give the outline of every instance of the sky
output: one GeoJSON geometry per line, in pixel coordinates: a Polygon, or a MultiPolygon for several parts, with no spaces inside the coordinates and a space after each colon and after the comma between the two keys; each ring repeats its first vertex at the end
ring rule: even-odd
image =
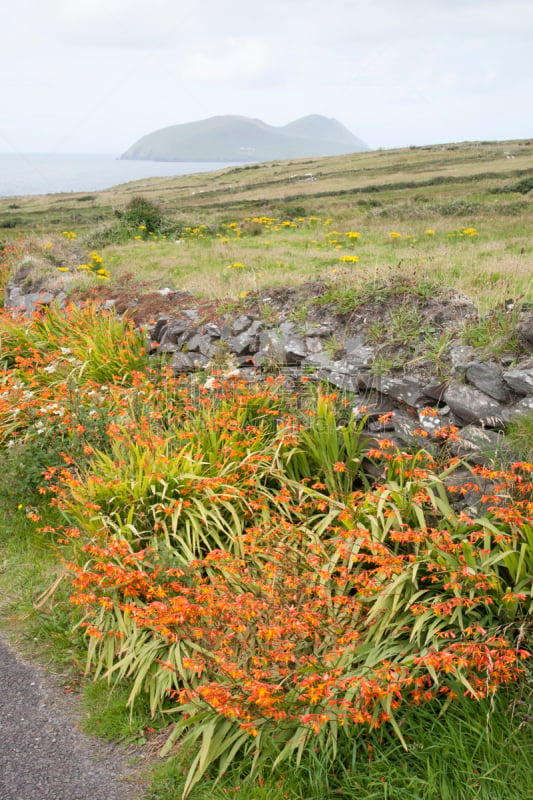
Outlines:
{"type": "Polygon", "coordinates": [[[213,0],[18,0],[9,7],[0,50],[0,152],[122,153],[140,137],[160,128],[224,114],[254,116],[273,126],[315,113],[335,118],[373,149],[464,141],[532,138],[533,130],[533,0],[213,0]]]}

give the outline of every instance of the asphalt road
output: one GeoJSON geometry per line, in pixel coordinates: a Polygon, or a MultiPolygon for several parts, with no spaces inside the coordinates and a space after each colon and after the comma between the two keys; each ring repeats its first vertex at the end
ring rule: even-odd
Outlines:
{"type": "Polygon", "coordinates": [[[0,637],[0,800],[138,800],[142,794],[142,787],[137,776],[132,772],[131,755],[85,735],[79,731],[79,710],[76,699],[66,694],[64,689],[39,667],[24,661],[0,637]]]}

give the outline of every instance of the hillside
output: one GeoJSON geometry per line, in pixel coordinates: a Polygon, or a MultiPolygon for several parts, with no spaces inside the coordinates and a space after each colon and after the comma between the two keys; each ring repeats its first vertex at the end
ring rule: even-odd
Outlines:
{"type": "Polygon", "coordinates": [[[339,155],[369,150],[368,146],[336,120],[318,115],[311,115],[294,121],[282,127],[274,127],[260,120],[239,116],[226,115],[160,129],[141,138],[122,155],[121,159],[167,161],[257,162],[293,158],[303,158],[339,155]]]}

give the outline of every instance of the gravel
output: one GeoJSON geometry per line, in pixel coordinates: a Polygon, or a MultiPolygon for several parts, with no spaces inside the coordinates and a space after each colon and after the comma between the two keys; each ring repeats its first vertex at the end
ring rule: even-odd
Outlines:
{"type": "Polygon", "coordinates": [[[77,699],[71,695],[38,666],[25,662],[0,637],[0,800],[139,800],[143,791],[138,775],[133,772],[132,755],[119,748],[84,735],[79,729],[80,715],[77,699]]]}

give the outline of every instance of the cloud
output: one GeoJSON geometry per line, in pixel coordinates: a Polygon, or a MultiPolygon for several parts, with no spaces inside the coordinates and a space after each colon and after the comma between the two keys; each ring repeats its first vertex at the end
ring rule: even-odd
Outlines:
{"type": "MultiPolygon", "coordinates": [[[[175,12],[177,7],[167,0],[88,0],[54,0],[54,22],[53,29],[58,38],[65,44],[76,44],[86,47],[115,47],[129,49],[141,49],[173,45],[178,24],[175,12]]],[[[184,23],[193,13],[192,6],[181,16],[184,23]]]]}
{"type": "Polygon", "coordinates": [[[187,79],[210,82],[218,82],[231,80],[241,82],[247,82],[255,78],[263,73],[268,64],[268,47],[265,41],[258,39],[237,40],[231,39],[221,44],[221,54],[201,52],[193,54],[187,59],[183,71],[183,76],[187,79]]]}
{"type": "Polygon", "coordinates": [[[531,135],[533,111],[524,99],[533,80],[530,42],[533,35],[533,3],[529,0],[360,0],[277,0],[257,4],[246,0],[32,0],[17,0],[10,10],[10,29],[0,49],[1,125],[27,143],[33,137],[36,148],[62,149],[67,137],[69,150],[111,137],[120,144],[105,149],[125,149],[133,139],[156,128],[225,113],[260,117],[272,124],[283,124],[298,116],[316,112],[335,117],[372,145],[392,145],[395,139],[409,143],[471,137],[510,138],[531,135]],[[54,117],[57,121],[57,142],[52,141],[54,117]]]}
{"type": "MultiPolygon", "coordinates": [[[[273,6],[258,6],[245,0],[228,0],[223,3],[218,0],[201,0],[182,2],[174,0],[54,0],[54,26],[56,33],[63,42],[74,42],[86,47],[90,46],[115,47],[130,49],[179,46],[198,48],[204,43],[233,36],[237,38],[253,38],[260,32],[274,30],[285,15],[283,2],[278,12],[273,6]]],[[[293,11],[307,0],[292,0],[293,11]]]]}

